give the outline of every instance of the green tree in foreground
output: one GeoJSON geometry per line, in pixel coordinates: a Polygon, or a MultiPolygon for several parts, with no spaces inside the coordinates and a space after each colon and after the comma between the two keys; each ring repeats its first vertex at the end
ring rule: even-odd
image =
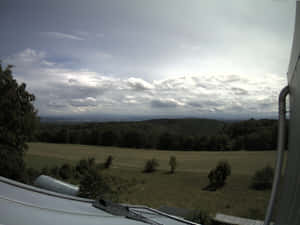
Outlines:
{"type": "Polygon", "coordinates": [[[20,86],[12,75],[12,66],[7,66],[4,70],[0,63],[0,137],[0,175],[6,177],[17,180],[22,181],[24,180],[25,163],[24,162],[23,157],[27,147],[26,143],[33,134],[37,122],[36,111],[33,105],[33,103],[35,96],[26,91],[26,86],[23,82],[20,86]]]}
{"type": "Polygon", "coordinates": [[[112,190],[110,186],[103,176],[98,173],[95,169],[89,169],[84,175],[80,182],[79,195],[81,197],[89,198],[91,199],[102,198],[107,199],[107,198],[111,199],[112,190]]]}
{"type": "Polygon", "coordinates": [[[177,161],[175,156],[171,156],[169,160],[170,170],[171,173],[175,173],[175,171],[177,167],[177,161]]]}

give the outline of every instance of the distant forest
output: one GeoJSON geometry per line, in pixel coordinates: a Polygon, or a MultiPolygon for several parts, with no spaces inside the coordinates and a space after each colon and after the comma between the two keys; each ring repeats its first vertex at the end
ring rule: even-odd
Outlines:
{"type": "Polygon", "coordinates": [[[152,120],[133,122],[71,123],[41,123],[37,133],[31,141],[47,142],[54,143],[65,143],[91,145],[113,146],[133,148],[155,149],[166,150],[224,151],[233,150],[275,150],[277,141],[277,120],[265,119],[256,120],[252,119],[244,121],[233,122],[205,119],[157,119],[152,120]]]}

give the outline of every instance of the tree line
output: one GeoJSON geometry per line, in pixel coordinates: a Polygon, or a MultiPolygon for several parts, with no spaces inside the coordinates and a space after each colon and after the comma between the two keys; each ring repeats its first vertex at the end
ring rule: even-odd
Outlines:
{"type": "Polygon", "coordinates": [[[170,150],[222,151],[237,150],[275,150],[277,143],[277,120],[265,119],[256,120],[252,119],[244,121],[230,122],[218,121],[211,124],[210,131],[206,136],[205,129],[201,125],[201,121],[207,122],[209,120],[195,119],[190,119],[193,121],[198,120],[197,128],[193,127],[194,133],[189,132],[188,128],[175,130],[172,124],[168,129],[168,124],[176,123],[176,127],[184,123],[186,124],[189,119],[165,119],[163,122],[155,120],[136,122],[92,123],[71,124],[63,123],[42,123],[35,136],[30,140],[34,141],[56,143],[65,143],[91,145],[112,146],[135,148],[170,150]]]}

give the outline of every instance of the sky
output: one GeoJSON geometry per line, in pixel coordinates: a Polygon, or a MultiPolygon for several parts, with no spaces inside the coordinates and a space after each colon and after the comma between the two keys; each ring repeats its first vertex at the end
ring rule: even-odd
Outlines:
{"type": "Polygon", "coordinates": [[[13,74],[19,83],[25,82],[28,90],[36,96],[35,105],[41,117],[99,118],[110,117],[117,120],[127,118],[192,117],[234,119],[247,118],[268,118],[275,117],[277,112],[277,97],[280,91],[287,83],[286,76],[293,37],[295,10],[295,0],[162,0],[85,0],[29,0],[25,1],[1,0],[0,17],[0,58],[3,65],[14,64],[13,74]]]}

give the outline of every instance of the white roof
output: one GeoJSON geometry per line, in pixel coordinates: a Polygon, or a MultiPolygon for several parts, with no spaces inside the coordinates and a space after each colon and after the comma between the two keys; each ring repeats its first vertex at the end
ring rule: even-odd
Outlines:
{"type": "MultiPolygon", "coordinates": [[[[145,225],[145,223],[120,216],[113,215],[94,207],[92,204],[94,200],[79,198],[71,196],[59,194],[54,192],[48,191],[23,184],[1,177],[0,178],[0,224],[9,225],[45,225],[62,224],[83,225],[87,225],[91,224],[95,225],[99,224],[112,225],[124,225],[128,224],[135,225],[145,225]]],[[[135,206],[129,206],[130,210],[158,223],[168,225],[196,224],[177,217],[168,215],[147,207],[135,206]]]]}

